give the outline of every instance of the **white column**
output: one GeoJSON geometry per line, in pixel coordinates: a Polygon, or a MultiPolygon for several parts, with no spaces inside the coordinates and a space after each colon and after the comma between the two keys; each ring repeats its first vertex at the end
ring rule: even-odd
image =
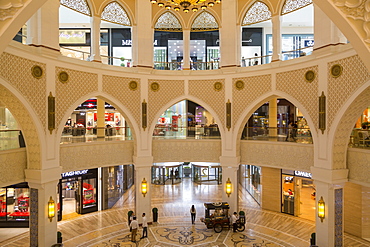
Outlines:
{"type": "Polygon", "coordinates": [[[91,26],[91,44],[90,61],[99,62],[101,62],[100,49],[100,28],[101,20],[99,16],[93,16],[90,18],[91,26]]]}
{"type": "Polygon", "coordinates": [[[280,59],[281,49],[281,24],[280,15],[276,15],[272,17],[272,43],[273,47],[272,62],[281,60],[280,59]]]}
{"type": "Polygon", "coordinates": [[[341,44],[345,44],[347,43],[347,39],[346,38],[340,31],[336,26],[326,15],[315,3],[314,6],[314,50],[328,46],[333,45],[341,44]]]}
{"type": "Polygon", "coordinates": [[[219,30],[220,36],[220,55],[221,53],[220,60],[221,68],[229,67],[233,67],[240,66],[240,59],[241,61],[240,52],[240,48],[237,47],[241,46],[241,37],[241,30],[237,20],[238,16],[237,11],[237,1],[231,0],[224,0],[221,5],[222,11],[221,10],[222,22],[222,26],[219,30]]]}
{"type": "MultiPolygon", "coordinates": [[[[277,98],[275,98],[271,100],[269,102],[269,137],[277,137],[277,98]]],[[[278,139],[273,139],[276,140],[278,139]]]]}
{"type": "Polygon", "coordinates": [[[136,1],[136,17],[137,23],[132,28],[132,40],[133,62],[133,67],[144,67],[153,68],[153,51],[154,47],[153,44],[154,34],[154,30],[150,24],[152,21],[152,4],[148,1],[136,1]]]}
{"type": "Polygon", "coordinates": [[[190,30],[188,29],[184,29],[183,32],[183,70],[190,70],[190,30]]]}
{"type": "Polygon", "coordinates": [[[100,138],[104,138],[105,136],[105,101],[101,99],[98,98],[97,101],[97,137],[100,138]]]}
{"type": "Polygon", "coordinates": [[[59,1],[53,0],[48,0],[30,19],[27,23],[27,44],[39,47],[43,47],[48,48],[52,50],[59,51],[59,5],[60,7],[59,1]]]}
{"type": "Polygon", "coordinates": [[[238,170],[240,161],[239,157],[233,157],[221,156],[220,159],[220,163],[222,167],[222,188],[223,186],[222,195],[222,201],[224,202],[228,202],[230,206],[230,210],[231,214],[234,212],[239,212],[238,195],[238,170]],[[229,195],[226,194],[226,183],[230,178],[231,184],[231,194],[229,195]]]}
{"type": "Polygon", "coordinates": [[[148,219],[148,223],[153,221],[152,215],[151,200],[151,169],[153,162],[153,157],[134,157],[135,175],[135,207],[134,211],[140,224],[142,221],[142,216],[141,218],[142,213],[145,213],[148,219]],[[144,195],[141,188],[144,178],[147,182],[147,193],[144,195]]]}

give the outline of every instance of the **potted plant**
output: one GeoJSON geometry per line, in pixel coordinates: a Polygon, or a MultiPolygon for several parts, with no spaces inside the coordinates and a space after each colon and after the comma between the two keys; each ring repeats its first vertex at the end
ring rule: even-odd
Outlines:
{"type": "Polygon", "coordinates": [[[62,243],[62,234],[59,230],[57,233],[57,243],[62,243]]]}
{"type": "Polygon", "coordinates": [[[153,217],[153,222],[157,222],[158,218],[158,208],[154,208],[152,209],[153,217]]]}

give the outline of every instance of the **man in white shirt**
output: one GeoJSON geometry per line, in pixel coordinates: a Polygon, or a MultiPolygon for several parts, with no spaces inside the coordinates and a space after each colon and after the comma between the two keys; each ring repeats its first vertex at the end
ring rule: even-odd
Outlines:
{"type": "Polygon", "coordinates": [[[131,234],[131,242],[137,243],[136,242],[136,235],[138,227],[138,221],[136,220],[136,216],[134,216],[133,219],[130,224],[130,228],[132,229],[131,234]]]}
{"type": "Polygon", "coordinates": [[[143,234],[141,238],[141,239],[146,238],[147,238],[147,230],[148,226],[147,219],[145,213],[143,213],[142,216],[143,223],[142,224],[143,230],[143,234]]]}
{"type": "Polygon", "coordinates": [[[236,232],[237,228],[237,223],[238,217],[236,212],[234,212],[234,213],[231,217],[231,222],[233,226],[233,232],[236,232]]]}

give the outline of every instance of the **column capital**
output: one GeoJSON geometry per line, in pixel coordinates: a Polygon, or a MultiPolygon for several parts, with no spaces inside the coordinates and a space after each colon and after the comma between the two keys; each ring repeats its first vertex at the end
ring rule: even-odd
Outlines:
{"type": "Polygon", "coordinates": [[[235,167],[237,168],[239,166],[240,162],[240,156],[220,156],[220,162],[221,166],[230,167],[235,167]]]}
{"type": "Polygon", "coordinates": [[[151,167],[153,163],[153,156],[134,156],[133,159],[134,165],[138,167],[145,167],[149,166],[151,167]]]}
{"type": "Polygon", "coordinates": [[[348,174],[349,170],[347,169],[339,169],[335,170],[322,168],[312,166],[311,169],[312,177],[315,181],[319,181],[324,183],[333,184],[343,183],[348,181],[348,174]]]}
{"type": "Polygon", "coordinates": [[[26,181],[29,183],[39,184],[43,184],[51,182],[57,181],[61,178],[62,168],[62,167],[58,166],[60,167],[56,167],[48,169],[40,170],[26,169],[25,172],[26,181]]]}

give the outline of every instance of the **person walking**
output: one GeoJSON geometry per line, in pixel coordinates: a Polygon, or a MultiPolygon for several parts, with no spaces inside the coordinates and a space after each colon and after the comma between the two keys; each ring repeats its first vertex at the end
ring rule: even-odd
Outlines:
{"type": "Polygon", "coordinates": [[[138,221],[136,220],[136,216],[134,216],[133,219],[130,224],[131,234],[131,242],[137,243],[136,242],[136,235],[138,227],[138,221]]]}
{"type": "Polygon", "coordinates": [[[146,215],[144,212],[142,215],[142,217],[143,223],[142,221],[143,233],[141,239],[146,238],[147,238],[147,231],[148,225],[146,215]]]}
{"type": "Polygon", "coordinates": [[[191,216],[192,224],[195,224],[196,213],[196,209],[195,209],[194,205],[192,205],[190,210],[191,216]]]}
{"type": "Polygon", "coordinates": [[[233,226],[233,232],[236,232],[237,228],[237,223],[238,217],[236,212],[235,211],[231,217],[231,222],[233,226]]]}

